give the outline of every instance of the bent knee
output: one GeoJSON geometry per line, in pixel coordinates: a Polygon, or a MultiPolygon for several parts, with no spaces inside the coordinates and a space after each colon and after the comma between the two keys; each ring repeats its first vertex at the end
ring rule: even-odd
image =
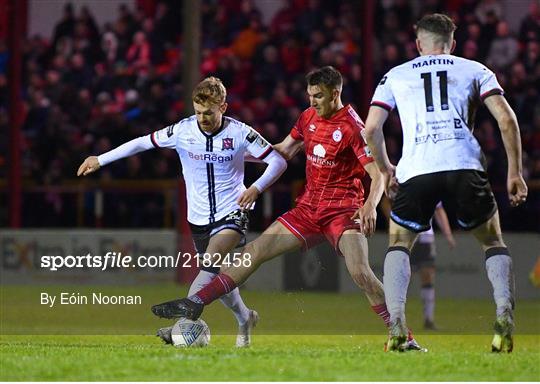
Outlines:
{"type": "Polygon", "coordinates": [[[399,247],[406,248],[410,250],[411,250],[416,238],[416,234],[412,233],[402,234],[395,234],[390,233],[389,238],[388,246],[391,247],[399,247]]]}
{"type": "Polygon", "coordinates": [[[490,248],[501,247],[506,247],[506,245],[502,237],[502,234],[498,233],[483,233],[479,234],[475,233],[476,237],[480,243],[484,251],[490,248]]]}
{"type": "Polygon", "coordinates": [[[482,248],[484,252],[490,249],[495,248],[508,248],[502,239],[502,238],[498,239],[490,239],[487,241],[483,241],[481,244],[482,248]]]}

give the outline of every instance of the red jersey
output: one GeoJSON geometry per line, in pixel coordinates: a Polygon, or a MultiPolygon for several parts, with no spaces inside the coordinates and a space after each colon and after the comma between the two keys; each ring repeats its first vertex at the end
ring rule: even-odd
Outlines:
{"type": "Polygon", "coordinates": [[[308,108],[299,117],[290,134],[294,139],[303,141],[306,155],[306,177],[307,183],[304,193],[297,199],[297,203],[302,203],[317,207],[344,207],[351,206],[358,207],[364,201],[364,190],[360,180],[366,173],[364,166],[374,161],[367,146],[361,135],[364,124],[352,106],[348,105],[341,109],[329,119],[318,116],[314,108],[308,108]]]}

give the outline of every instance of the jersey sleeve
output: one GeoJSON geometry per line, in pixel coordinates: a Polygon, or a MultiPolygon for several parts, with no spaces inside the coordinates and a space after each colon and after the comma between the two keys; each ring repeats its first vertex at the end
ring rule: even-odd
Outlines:
{"type": "Polygon", "coordinates": [[[176,147],[177,139],[180,129],[180,123],[176,123],[156,131],[155,131],[149,135],[152,143],[156,148],[169,148],[173,149],[176,147]]]}
{"type": "Polygon", "coordinates": [[[303,112],[298,118],[295,124],[291,130],[290,134],[292,138],[299,141],[303,141],[304,139],[304,134],[303,134],[305,122],[305,112],[303,112]]]}
{"type": "Polygon", "coordinates": [[[368,146],[367,145],[363,136],[363,126],[356,124],[352,128],[351,133],[350,144],[352,149],[360,163],[364,167],[368,164],[374,161],[374,160],[368,146]]]}
{"type": "Polygon", "coordinates": [[[273,146],[256,131],[252,128],[248,127],[244,141],[246,145],[247,152],[257,159],[262,160],[270,153],[273,151],[273,146]]]}
{"type": "Polygon", "coordinates": [[[370,105],[380,107],[390,111],[395,108],[395,101],[391,86],[388,72],[380,81],[376,89],[371,102],[370,105]]]}
{"type": "Polygon", "coordinates": [[[480,99],[483,101],[486,97],[497,94],[501,95],[505,93],[502,88],[498,82],[496,77],[494,73],[486,67],[482,66],[481,70],[479,71],[478,78],[480,94],[480,99]]]}
{"type": "Polygon", "coordinates": [[[98,156],[98,163],[102,166],[106,165],[110,163],[119,159],[127,157],[150,149],[154,147],[148,138],[149,135],[145,136],[142,136],[125,143],[105,153],[98,156]]]}

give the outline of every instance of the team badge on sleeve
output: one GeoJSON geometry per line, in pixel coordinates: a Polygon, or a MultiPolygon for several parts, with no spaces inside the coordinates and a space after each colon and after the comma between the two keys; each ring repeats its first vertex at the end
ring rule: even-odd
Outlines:
{"type": "Polygon", "coordinates": [[[256,140],[259,135],[255,131],[251,130],[247,136],[246,138],[248,142],[252,143],[256,140]]]}
{"type": "Polygon", "coordinates": [[[258,144],[261,148],[265,148],[265,147],[269,146],[269,144],[263,137],[259,136],[260,137],[256,140],[256,144],[258,144]]]}
{"type": "Polygon", "coordinates": [[[268,147],[269,143],[261,136],[255,131],[252,130],[247,136],[246,138],[248,142],[256,144],[262,148],[268,147]]]}

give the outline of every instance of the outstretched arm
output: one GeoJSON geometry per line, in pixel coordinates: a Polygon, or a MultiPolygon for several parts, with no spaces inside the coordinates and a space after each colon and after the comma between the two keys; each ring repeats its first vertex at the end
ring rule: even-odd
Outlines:
{"type": "Polygon", "coordinates": [[[514,112],[509,105],[503,95],[491,95],[484,99],[484,103],[497,121],[502,137],[508,160],[508,170],[507,183],[508,197],[512,206],[517,206],[521,204],[526,200],[528,189],[522,175],[522,150],[518,123],[514,112]]]}
{"type": "Polygon", "coordinates": [[[238,200],[238,203],[242,209],[249,209],[261,193],[274,183],[283,173],[287,167],[287,161],[275,150],[270,153],[261,161],[268,164],[263,174],[245,191],[241,195],[238,200]]]}
{"type": "MultiPolygon", "coordinates": [[[[290,160],[302,149],[303,145],[303,141],[295,139],[289,134],[283,141],[277,144],[273,145],[274,150],[278,152],[286,161],[290,160]]],[[[262,163],[263,161],[256,158],[249,154],[244,155],[244,161],[249,162],[262,163]]]]}
{"type": "Polygon", "coordinates": [[[116,148],[99,156],[91,156],[86,158],[77,171],[77,176],[85,176],[98,170],[100,167],[119,159],[127,157],[155,147],[148,136],[142,136],[123,144],[116,148]]]}
{"type": "Polygon", "coordinates": [[[273,146],[273,148],[283,156],[286,160],[290,160],[292,158],[301,150],[304,142],[300,140],[296,140],[289,134],[283,141],[273,146]]]}

